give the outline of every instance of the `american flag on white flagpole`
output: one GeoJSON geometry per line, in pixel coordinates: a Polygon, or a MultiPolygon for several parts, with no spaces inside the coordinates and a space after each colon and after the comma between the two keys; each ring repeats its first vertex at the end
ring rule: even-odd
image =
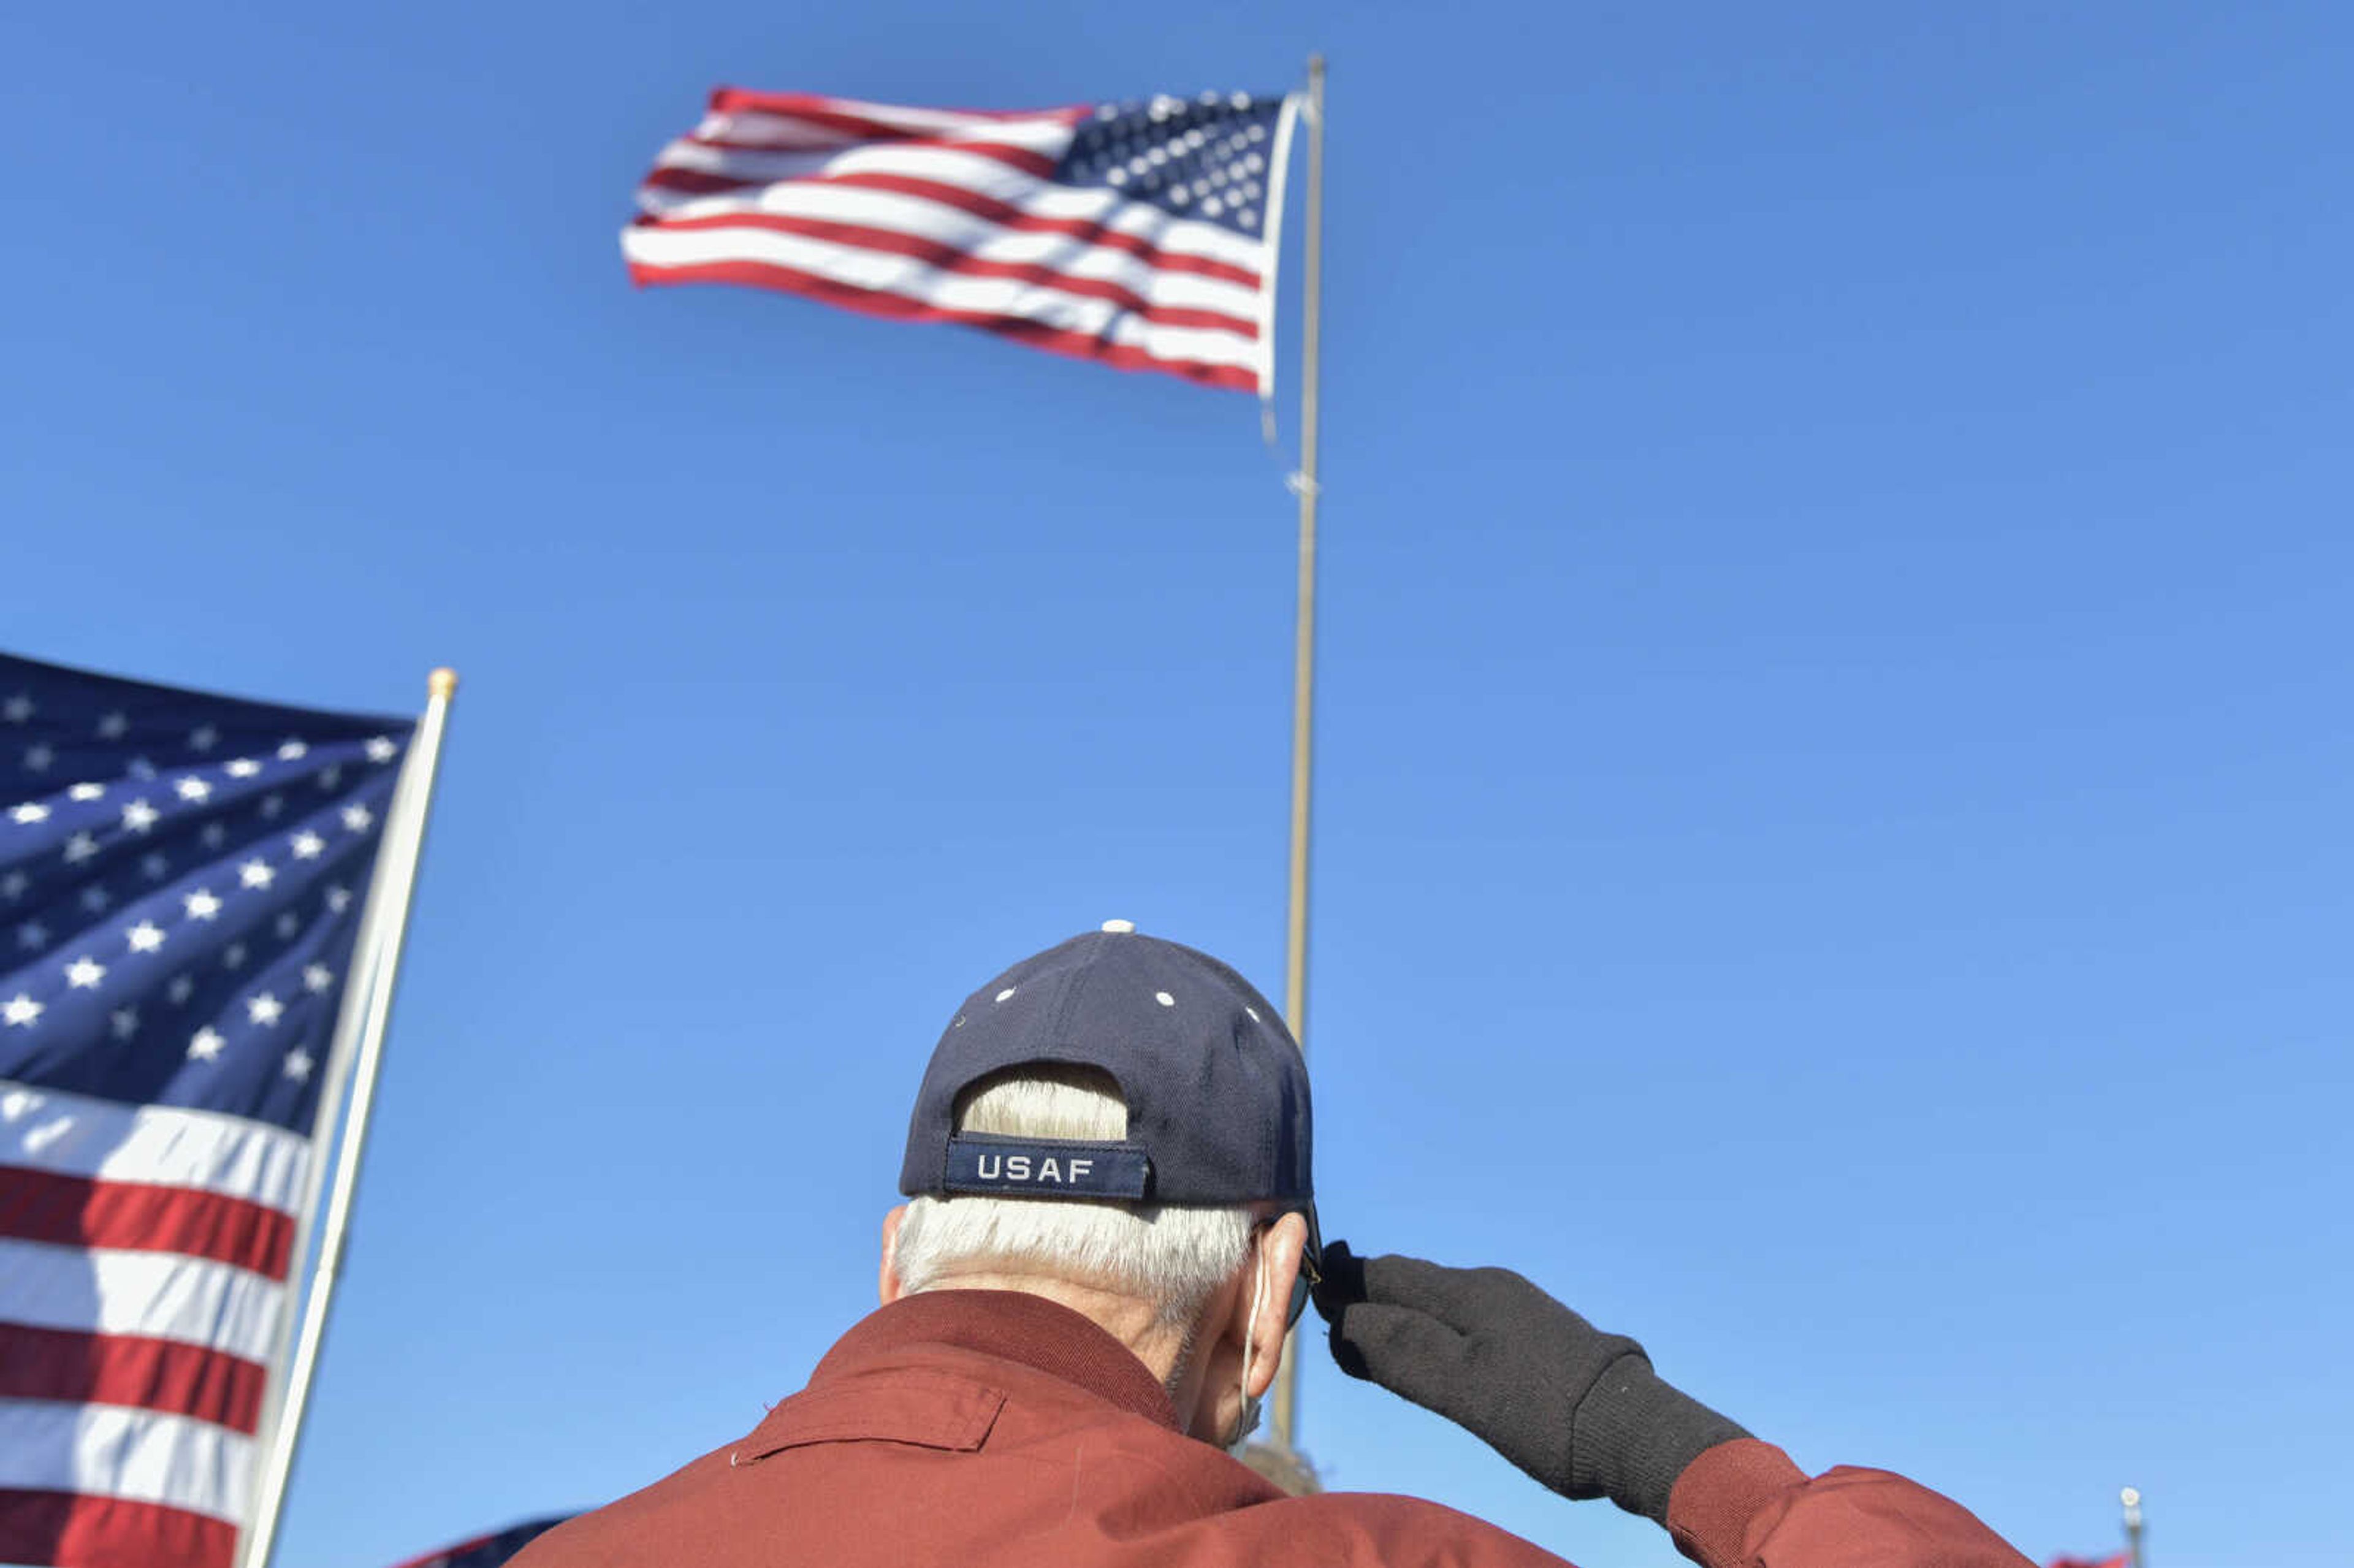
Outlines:
{"type": "Polygon", "coordinates": [[[258,1449],[293,1319],[305,1219],[337,1071],[330,1051],[410,723],[281,707],[154,686],[0,656],[0,1563],[144,1568],[228,1568],[254,1503],[258,1449]]]}
{"type": "Polygon", "coordinates": [[[640,215],[622,235],[631,277],[642,285],[716,281],[797,292],[867,313],[971,324],[1034,346],[1126,368],[1166,371],[1203,384],[1267,393],[1272,382],[1272,299],[1288,113],[1286,99],[1235,92],[1013,112],[901,107],[837,98],[720,88],[695,132],[668,144],[637,193],[640,215]]]}

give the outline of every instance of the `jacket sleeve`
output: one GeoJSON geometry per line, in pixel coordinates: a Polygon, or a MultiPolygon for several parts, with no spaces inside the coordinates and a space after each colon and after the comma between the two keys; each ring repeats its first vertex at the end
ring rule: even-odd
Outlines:
{"type": "Polygon", "coordinates": [[[1887,1471],[1841,1467],[1810,1479],[1778,1447],[1746,1438],[1706,1450],[1679,1477],[1670,1501],[1668,1526],[1681,1552],[1705,1568],[2033,1568],[2033,1564],[1967,1510],[1936,1493],[1887,1471]]]}

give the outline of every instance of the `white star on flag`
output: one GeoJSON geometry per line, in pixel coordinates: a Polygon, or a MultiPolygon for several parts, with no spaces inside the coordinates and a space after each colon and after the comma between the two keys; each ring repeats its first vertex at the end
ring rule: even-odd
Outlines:
{"type": "Polygon", "coordinates": [[[308,746],[300,739],[288,739],[278,747],[276,755],[280,759],[290,761],[298,760],[307,753],[308,746]]]}
{"type": "Polygon", "coordinates": [[[23,992],[0,1006],[0,1017],[4,1017],[6,1024],[12,1026],[31,1026],[45,1010],[45,1005],[34,1000],[23,992]]]}
{"type": "Polygon", "coordinates": [[[343,808],[340,814],[345,827],[352,832],[361,832],[366,831],[374,821],[373,816],[364,805],[355,803],[343,808]]]}
{"type": "Polygon", "coordinates": [[[192,1037],[187,1054],[190,1060],[212,1061],[217,1058],[226,1044],[226,1038],[208,1024],[201,1029],[192,1037]]]}
{"type": "Polygon", "coordinates": [[[194,981],[187,976],[184,974],[174,978],[167,987],[168,998],[175,1004],[185,1004],[194,991],[194,981]]]}
{"type": "Polygon", "coordinates": [[[193,801],[202,801],[209,797],[212,788],[207,781],[194,776],[185,776],[175,781],[175,789],[183,799],[193,801]]]}
{"type": "Polygon", "coordinates": [[[225,772],[231,778],[248,778],[256,775],[260,769],[260,763],[249,758],[239,758],[227,763],[225,772]]]}
{"type": "Polygon", "coordinates": [[[318,775],[317,780],[318,788],[323,791],[332,791],[341,785],[342,772],[340,765],[331,765],[318,775]]]}
{"type": "Polygon", "coordinates": [[[187,916],[196,919],[210,920],[217,916],[221,906],[221,900],[206,889],[200,888],[182,897],[187,916]]]}
{"type": "Polygon", "coordinates": [[[214,821],[206,824],[199,837],[208,848],[218,849],[224,844],[226,834],[225,825],[214,821]]]}
{"type": "Polygon", "coordinates": [[[260,813],[266,820],[273,820],[281,813],[283,806],[283,797],[274,793],[265,797],[260,803],[260,813]]]}
{"type": "Polygon", "coordinates": [[[78,801],[86,801],[101,798],[105,791],[105,785],[95,782],[81,782],[71,786],[68,792],[69,799],[78,801]]]}
{"type": "Polygon", "coordinates": [[[281,939],[291,939],[300,928],[300,919],[292,910],[281,912],[275,922],[274,928],[281,939]]]}
{"type": "Polygon", "coordinates": [[[65,972],[70,987],[77,989],[96,989],[106,975],[106,968],[88,956],[83,956],[66,967],[65,972]]]}
{"type": "Polygon", "coordinates": [[[97,733],[101,738],[111,740],[120,738],[127,733],[128,726],[127,716],[119,711],[109,713],[101,716],[97,726],[97,733]]]}
{"type": "Polygon", "coordinates": [[[10,815],[16,823],[29,825],[45,820],[50,815],[49,808],[45,804],[36,801],[27,801],[17,805],[11,810],[10,815]]]}
{"type": "Polygon", "coordinates": [[[131,777],[143,780],[152,779],[157,776],[157,770],[152,760],[143,755],[132,758],[127,765],[127,770],[131,777]]]}
{"type": "Polygon", "coordinates": [[[0,709],[9,723],[21,724],[27,722],[36,711],[35,705],[27,695],[20,694],[9,698],[0,709]]]}
{"type": "Polygon", "coordinates": [[[306,1082],[314,1064],[313,1060],[307,1052],[298,1046],[284,1060],[283,1072],[286,1076],[297,1082],[306,1082]]]}
{"type": "Polygon", "coordinates": [[[102,885],[92,884],[83,889],[80,896],[80,902],[84,909],[94,914],[102,913],[111,904],[111,896],[102,885]]]}
{"type": "Polygon", "coordinates": [[[380,764],[388,761],[397,754],[398,747],[387,736],[370,738],[366,744],[366,755],[370,761],[380,764]]]}
{"type": "Polygon", "coordinates": [[[204,725],[190,733],[188,743],[197,752],[207,752],[217,743],[218,732],[213,726],[204,725]]]}
{"type": "Polygon", "coordinates": [[[135,1006],[114,1010],[110,1015],[112,1031],[116,1038],[127,1040],[136,1034],[139,1025],[139,1016],[135,1006]]]}
{"type": "Polygon", "coordinates": [[[65,860],[69,863],[77,863],[96,855],[99,851],[98,843],[92,835],[85,832],[76,833],[69,839],[63,852],[65,860]]]}
{"type": "Polygon", "coordinates": [[[284,1006],[271,992],[263,991],[249,999],[247,1004],[249,1019],[252,1022],[265,1026],[275,1026],[283,1013],[284,1006]]]}
{"type": "Polygon", "coordinates": [[[341,914],[348,907],[352,898],[349,889],[340,885],[335,885],[329,888],[326,898],[327,908],[333,913],[341,914]]]}
{"type": "Polygon", "coordinates": [[[274,878],[274,870],[263,860],[257,856],[239,867],[241,885],[249,888],[267,888],[274,878]]]}
{"type": "Polygon", "coordinates": [[[36,950],[45,946],[48,939],[48,932],[46,927],[37,920],[22,923],[17,928],[17,940],[20,948],[36,950]]]}
{"type": "Polygon", "coordinates": [[[0,895],[4,895],[12,902],[19,899],[29,885],[29,878],[20,870],[11,869],[5,877],[0,877],[0,895]]]}
{"type": "Polygon", "coordinates": [[[323,852],[324,841],[319,835],[306,829],[293,836],[291,842],[292,852],[297,859],[314,859],[323,852]]]}
{"type": "Polygon", "coordinates": [[[151,880],[161,880],[169,873],[170,863],[167,857],[159,853],[151,853],[142,858],[141,866],[143,874],[151,880]]]}
{"type": "Polygon", "coordinates": [[[143,834],[150,831],[160,818],[161,812],[143,797],[128,802],[122,809],[122,825],[128,831],[143,834]]]}
{"type": "Polygon", "coordinates": [[[159,949],[164,940],[165,933],[151,920],[143,919],[126,933],[131,949],[135,952],[145,952],[159,949]]]}
{"type": "Polygon", "coordinates": [[[306,990],[314,992],[323,992],[333,985],[334,977],[332,971],[323,964],[313,963],[306,966],[302,973],[306,990]]]}
{"type": "Polygon", "coordinates": [[[222,953],[222,963],[225,968],[233,969],[240,967],[247,956],[247,947],[242,941],[231,943],[222,953]]]}
{"type": "Polygon", "coordinates": [[[31,771],[46,771],[54,760],[55,755],[54,750],[45,743],[37,743],[24,753],[24,766],[31,771]]]}

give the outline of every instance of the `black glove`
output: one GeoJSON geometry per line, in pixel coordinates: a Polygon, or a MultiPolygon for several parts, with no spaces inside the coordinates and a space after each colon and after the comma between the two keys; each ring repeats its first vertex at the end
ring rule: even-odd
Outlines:
{"type": "Polygon", "coordinates": [[[1330,1324],[1332,1356],[1348,1374],[1372,1381],[1466,1427],[1550,1489],[1575,1499],[1607,1497],[1622,1508],[1665,1524],[1670,1493],[1681,1472],[1702,1450],[1750,1434],[1658,1379],[1640,1346],[1630,1338],[1599,1331],[1521,1276],[1501,1268],[1455,1269],[1396,1255],[1358,1260],[1341,1241],[1324,1247],[1315,1305],[1330,1324]]]}

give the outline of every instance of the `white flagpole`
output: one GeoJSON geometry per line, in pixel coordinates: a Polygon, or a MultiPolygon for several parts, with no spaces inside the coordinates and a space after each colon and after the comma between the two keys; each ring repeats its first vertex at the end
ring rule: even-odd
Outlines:
{"type": "MultiPolygon", "coordinates": [[[[1302,305],[1300,468],[1293,482],[1299,499],[1299,546],[1285,1009],[1289,1025],[1304,1054],[1306,1044],[1309,926],[1310,795],[1312,770],[1319,411],[1319,387],[1325,64],[1319,53],[1308,61],[1308,160],[1302,305]]],[[[1299,1374],[1295,1333],[1287,1337],[1275,1393],[1273,1425],[1277,1443],[1288,1451],[1294,1447],[1299,1374]]]]}
{"type": "MultiPolygon", "coordinates": [[[[311,1170],[302,1216],[305,1228],[315,1216],[335,1105],[346,1080],[355,1079],[337,1154],[321,1245],[302,1304],[302,1330],[281,1386],[275,1392],[254,1515],[241,1540],[240,1568],[268,1568],[305,1413],[310,1386],[325,1329],[371,1116],[374,1094],[448,712],[458,683],[454,671],[437,668],[429,678],[429,700],[387,811],[383,842],[355,946],[355,959],[330,1052],[329,1072],[313,1130],[311,1170]]],[[[282,1321],[278,1365],[284,1365],[284,1335],[293,1318],[291,1309],[282,1321]]]]}

